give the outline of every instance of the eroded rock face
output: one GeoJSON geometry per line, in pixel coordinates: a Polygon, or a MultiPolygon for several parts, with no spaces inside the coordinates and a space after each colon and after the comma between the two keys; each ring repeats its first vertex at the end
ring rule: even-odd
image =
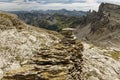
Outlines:
{"type": "Polygon", "coordinates": [[[108,47],[108,46],[111,47],[115,47],[120,48],[120,36],[119,38],[120,34],[120,5],[111,4],[107,3],[102,3],[99,8],[98,12],[94,11],[93,12],[89,12],[86,18],[86,22],[83,26],[78,32],[78,37],[83,38],[83,39],[93,43],[97,45],[97,46],[108,47]]]}
{"type": "Polygon", "coordinates": [[[118,5],[107,3],[102,3],[99,8],[99,12],[101,12],[106,11],[112,13],[110,12],[114,13],[116,12],[119,13],[120,12],[119,9],[120,5],[118,5]]]}

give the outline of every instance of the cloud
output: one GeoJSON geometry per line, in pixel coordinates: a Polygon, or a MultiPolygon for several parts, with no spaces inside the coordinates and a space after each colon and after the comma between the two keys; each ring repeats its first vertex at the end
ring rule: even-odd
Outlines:
{"type": "Polygon", "coordinates": [[[24,0],[8,0],[8,2],[1,2],[2,1],[4,0],[0,0],[0,6],[0,10],[7,11],[13,11],[28,10],[26,11],[33,10],[41,10],[39,9],[46,10],[50,9],[55,10],[61,9],[65,8],[63,9],[73,10],[77,10],[88,11],[89,9],[94,10],[98,10],[98,6],[99,6],[101,2],[105,2],[114,3],[120,4],[120,0],[30,0],[32,1],[24,0]],[[14,2],[9,2],[9,1],[13,1],[14,2]]]}
{"type": "Polygon", "coordinates": [[[88,0],[85,2],[90,3],[96,3],[96,0],[88,0]]]}
{"type": "Polygon", "coordinates": [[[94,3],[66,3],[68,4],[64,3],[51,3],[43,4],[35,2],[29,3],[23,3],[25,2],[19,3],[21,2],[17,3],[19,2],[8,3],[4,2],[0,2],[0,10],[7,11],[14,11],[18,10],[16,11],[21,10],[40,10],[38,9],[46,10],[50,9],[54,10],[63,9],[64,8],[65,9],[72,10],[76,9],[74,10],[79,10],[88,11],[90,9],[97,10],[97,9],[99,5],[100,4],[94,3]]]}

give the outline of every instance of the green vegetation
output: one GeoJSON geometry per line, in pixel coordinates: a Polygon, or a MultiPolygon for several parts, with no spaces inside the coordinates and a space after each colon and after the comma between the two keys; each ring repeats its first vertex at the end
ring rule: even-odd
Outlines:
{"type": "Polygon", "coordinates": [[[35,13],[31,13],[27,12],[29,13],[18,13],[17,15],[24,21],[28,24],[38,27],[43,28],[50,30],[56,31],[59,32],[64,28],[68,27],[75,28],[79,26],[85,22],[85,16],[78,17],[74,16],[69,16],[65,15],[55,14],[52,15],[48,14],[35,13]]]}

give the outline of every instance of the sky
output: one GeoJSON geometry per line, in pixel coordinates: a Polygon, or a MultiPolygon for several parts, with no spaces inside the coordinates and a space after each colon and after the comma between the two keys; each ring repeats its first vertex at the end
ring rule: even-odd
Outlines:
{"type": "Polygon", "coordinates": [[[97,11],[100,4],[100,3],[104,2],[108,3],[119,4],[120,6],[120,0],[0,0],[0,10],[5,11],[22,11],[20,10],[24,11],[28,10],[26,11],[35,10],[54,10],[63,9],[72,10],[76,10],[87,11],[91,9],[91,10],[95,10],[97,11]]]}

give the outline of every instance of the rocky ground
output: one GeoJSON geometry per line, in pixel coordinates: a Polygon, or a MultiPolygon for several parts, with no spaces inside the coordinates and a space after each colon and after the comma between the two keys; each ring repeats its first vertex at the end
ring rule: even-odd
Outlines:
{"type": "Polygon", "coordinates": [[[82,56],[81,52],[83,49],[83,48],[82,44],[78,41],[74,41],[74,43],[71,43],[71,40],[64,40],[67,38],[64,38],[59,34],[55,32],[49,31],[42,29],[41,29],[25,24],[17,18],[17,16],[10,14],[4,13],[0,13],[0,23],[1,28],[0,35],[0,60],[0,76],[1,80],[71,80],[76,80],[76,79],[80,80],[81,66],[80,64],[82,63],[82,56]]]}
{"type": "Polygon", "coordinates": [[[54,47],[46,49],[42,49],[38,52],[34,53],[34,55],[31,59],[30,63],[22,66],[19,68],[15,70],[11,70],[7,72],[6,73],[3,79],[1,80],[80,80],[80,77],[81,65],[79,65],[77,64],[81,64],[81,54],[80,54],[76,52],[75,54],[75,49],[76,51],[79,50],[80,52],[80,47],[78,47],[74,45],[71,46],[71,48],[67,47],[69,46],[59,45],[55,46],[57,45],[54,46],[54,47]],[[75,59],[78,58],[79,60],[75,59]],[[78,65],[78,66],[74,66],[76,65],[78,65]]]}
{"type": "Polygon", "coordinates": [[[83,42],[84,46],[84,51],[82,52],[83,56],[82,59],[83,57],[83,61],[82,74],[82,78],[83,76],[82,80],[120,80],[120,52],[118,51],[116,51],[112,49],[106,49],[94,46],[93,44],[88,44],[83,42]]]}
{"type": "Polygon", "coordinates": [[[60,36],[59,34],[55,32],[49,31],[42,29],[36,28],[28,25],[19,20],[17,16],[15,15],[4,13],[1,12],[0,15],[0,73],[2,78],[2,74],[3,75],[10,70],[18,69],[19,68],[23,65],[29,63],[30,59],[33,57],[33,53],[39,50],[39,49],[48,47],[52,44],[57,43],[60,41],[60,36]]]}

